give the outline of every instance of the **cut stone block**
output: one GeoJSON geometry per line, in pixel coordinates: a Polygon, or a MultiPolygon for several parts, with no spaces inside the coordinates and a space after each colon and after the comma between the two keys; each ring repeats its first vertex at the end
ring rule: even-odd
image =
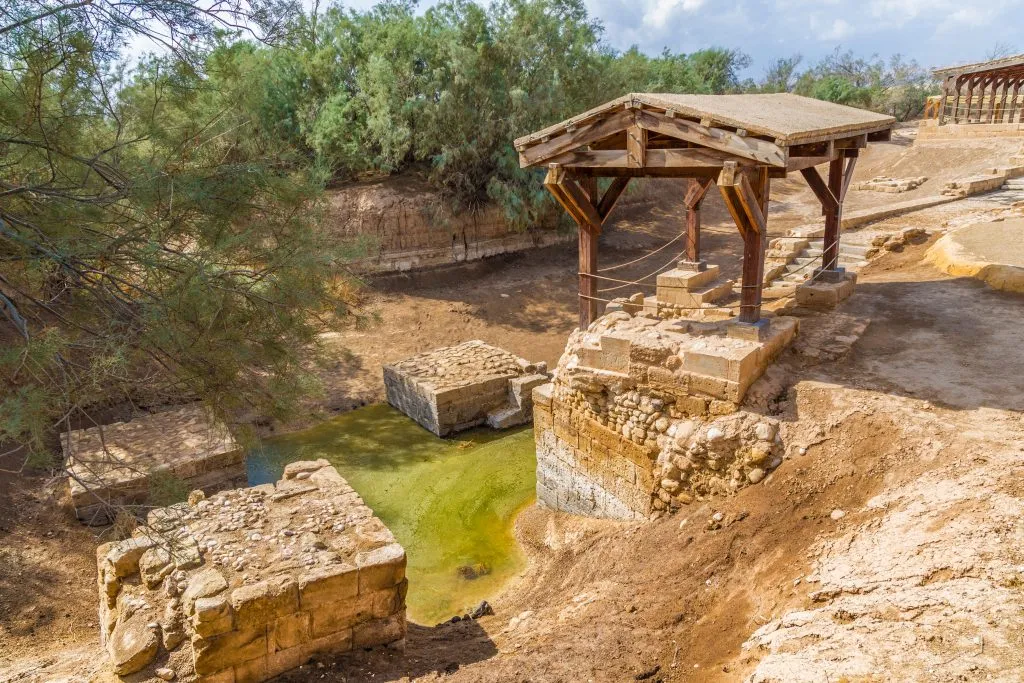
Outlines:
{"type": "Polygon", "coordinates": [[[703,270],[673,269],[657,275],[657,287],[694,289],[700,288],[709,284],[718,279],[720,270],[718,265],[710,264],[703,270]]]}
{"type": "Polygon", "coordinates": [[[691,289],[667,288],[658,287],[657,300],[664,304],[679,306],[686,308],[700,308],[718,301],[728,296],[732,293],[734,282],[728,279],[727,281],[691,289]]]}
{"type": "Polygon", "coordinates": [[[496,429],[529,422],[532,418],[529,382],[540,383],[548,377],[546,363],[533,363],[478,340],[468,342],[418,355],[383,367],[383,373],[388,402],[438,436],[445,436],[486,422],[496,429]]]}
{"type": "Polygon", "coordinates": [[[72,431],[60,436],[69,478],[70,499],[77,516],[85,522],[108,523],[112,506],[133,506],[145,504],[149,498],[154,477],[166,476],[174,479],[191,489],[199,489],[209,493],[246,483],[246,455],[224,425],[211,421],[203,409],[197,406],[188,406],[141,417],[130,421],[72,431]]]}
{"type": "Polygon", "coordinates": [[[796,300],[798,305],[809,308],[826,309],[835,307],[840,302],[852,295],[856,282],[856,273],[847,273],[843,279],[837,282],[814,281],[798,285],[796,289],[796,300]]]}
{"type": "Polygon", "coordinates": [[[210,497],[150,511],[146,526],[137,529],[131,539],[102,545],[97,551],[101,638],[116,671],[125,674],[149,667],[173,668],[177,680],[259,682],[304,664],[316,653],[343,653],[353,648],[402,644],[405,637],[406,555],[401,545],[338,473],[325,461],[291,463],[277,484],[221,492],[210,497]],[[167,568],[158,584],[139,580],[142,569],[162,563],[167,568]],[[198,561],[179,562],[181,546],[198,547],[198,561]]]}

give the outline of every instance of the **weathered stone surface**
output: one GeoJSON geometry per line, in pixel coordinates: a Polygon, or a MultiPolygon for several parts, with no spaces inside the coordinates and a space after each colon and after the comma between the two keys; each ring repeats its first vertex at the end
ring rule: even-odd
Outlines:
{"type": "Polygon", "coordinates": [[[498,429],[531,420],[530,389],[541,381],[536,375],[547,376],[544,364],[535,364],[478,340],[418,355],[383,367],[388,402],[437,435],[442,436],[487,422],[498,429]]]}
{"type": "Polygon", "coordinates": [[[326,461],[291,463],[277,484],[224,492],[151,512],[131,543],[107,544],[98,549],[101,635],[118,671],[136,670],[155,661],[158,668],[171,670],[173,678],[231,682],[264,680],[306,662],[314,653],[343,652],[354,646],[354,629],[359,629],[361,646],[386,645],[403,640],[405,632],[405,552],[385,526],[326,461]],[[134,565],[136,574],[116,575],[134,565]],[[186,647],[188,657],[175,655],[186,647]]]}
{"type": "Polygon", "coordinates": [[[157,472],[183,481],[192,488],[210,492],[245,483],[245,454],[223,425],[210,420],[201,408],[188,406],[141,417],[128,422],[72,431],[61,435],[66,467],[72,475],[68,480],[72,504],[79,518],[86,522],[107,523],[110,506],[144,504],[148,498],[152,473],[157,472]]]}
{"type": "Polygon", "coordinates": [[[829,282],[817,281],[801,284],[796,289],[796,300],[798,305],[810,308],[832,308],[852,294],[855,288],[856,280],[856,274],[848,273],[843,279],[837,282],[829,282]]]}
{"type": "Polygon", "coordinates": [[[107,649],[115,674],[126,675],[137,672],[146,666],[155,658],[159,645],[157,630],[150,628],[146,613],[137,613],[124,621],[119,621],[107,641],[107,649]]]}
{"type": "Polygon", "coordinates": [[[574,333],[560,361],[555,382],[535,390],[534,415],[537,462],[537,495],[539,504],[575,514],[622,519],[643,519],[708,496],[729,495],[743,486],[762,481],[782,451],[774,420],[739,410],[746,391],[797,332],[797,319],[776,317],[753,333],[734,334],[737,323],[640,318],[618,311],[597,320],[587,331],[574,333]]]}

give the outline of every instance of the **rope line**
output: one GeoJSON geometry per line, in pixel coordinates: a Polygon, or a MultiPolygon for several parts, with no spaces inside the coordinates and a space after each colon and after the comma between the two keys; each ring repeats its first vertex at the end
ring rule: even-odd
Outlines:
{"type": "Polygon", "coordinates": [[[658,248],[638,258],[627,262],[604,268],[600,268],[596,271],[599,273],[613,271],[642,261],[658,253],[679,240],[687,234],[685,233],[681,233],[658,248]]]}
{"type": "MultiPolygon", "coordinates": [[[[620,290],[630,286],[651,286],[650,283],[643,282],[662,273],[669,269],[676,264],[679,259],[686,252],[681,252],[667,263],[654,271],[634,281],[630,281],[617,286],[600,289],[598,292],[604,292],[620,290]]],[[[595,277],[599,278],[603,276],[589,275],[591,277],[595,277]]]]}
{"type": "MultiPolygon", "coordinates": [[[[721,306],[699,307],[684,307],[674,306],[673,310],[706,310],[710,308],[730,310],[741,310],[745,305],[741,303],[721,306]]],[[[579,293],[579,298],[606,303],[610,303],[614,300],[597,297],[593,297],[579,293]]],[[[790,272],[789,275],[797,274],[817,263],[817,258],[805,264],[796,270],[790,272]]],[[[806,279],[803,283],[817,281],[822,273],[829,269],[824,267],[823,270],[806,279]]],[[[793,292],[777,298],[771,301],[781,301],[796,297],[795,287],[793,292]]],[[[649,287],[653,285],[636,282],[621,286],[624,287],[630,284],[649,287]]],[[[759,285],[741,285],[740,289],[747,288],[755,288],[759,285]]],[[[593,278],[611,280],[615,279],[592,275],[588,275],[593,278]]],[[[828,245],[832,247],[838,243],[838,239],[828,245]]],[[[609,291],[617,288],[602,289],[598,292],[609,291]]],[[[838,254],[832,264],[838,263],[838,254]]],[[[672,286],[672,288],[684,288],[680,286],[672,286]]],[[[589,274],[580,273],[581,276],[589,274]]],[[[828,249],[823,248],[823,252],[828,249]]]]}

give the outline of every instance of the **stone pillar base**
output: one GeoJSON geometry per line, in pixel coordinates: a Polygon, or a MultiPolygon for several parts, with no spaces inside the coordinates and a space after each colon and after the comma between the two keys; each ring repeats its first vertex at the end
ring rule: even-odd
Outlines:
{"type": "Polygon", "coordinates": [[[851,273],[845,273],[841,280],[833,282],[818,280],[805,283],[797,286],[796,292],[797,305],[810,308],[829,309],[834,307],[853,294],[856,282],[856,275],[851,273]]]}

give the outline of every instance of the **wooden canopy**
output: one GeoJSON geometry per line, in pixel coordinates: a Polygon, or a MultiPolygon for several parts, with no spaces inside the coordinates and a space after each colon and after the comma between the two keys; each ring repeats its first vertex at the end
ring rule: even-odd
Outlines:
{"type": "Polygon", "coordinates": [[[944,82],[939,109],[939,126],[948,122],[959,123],[1013,123],[1016,115],[1016,122],[1020,124],[1023,108],[1019,100],[1021,86],[1024,81],[1024,54],[977,63],[942,68],[933,70],[933,75],[944,82]]]}
{"type": "Polygon", "coordinates": [[[580,325],[585,328],[597,315],[597,236],[631,177],[678,177],[691,179],[685,200],[688,211],[686,262],[699,269],[699,210],[708,188],[715,181],[745,241],[740,321],[751,323],[759,322],[770,178],[800,171],[822,204],[826,230],[822,278],[842,274],[838,267],[838,231],[843,200],[859,150],[872,141],[888,140],[895,120],[888,116],[790,94],[732,95],[695,95],[632,93],[515,141],[522,167],[547,167],[546,187],[580,227],[580,325]],[[598,192],[597,177],[614,178],[603,194],[598,192]],[[830,163],[827,183],[814,166],[830,163]]]}

